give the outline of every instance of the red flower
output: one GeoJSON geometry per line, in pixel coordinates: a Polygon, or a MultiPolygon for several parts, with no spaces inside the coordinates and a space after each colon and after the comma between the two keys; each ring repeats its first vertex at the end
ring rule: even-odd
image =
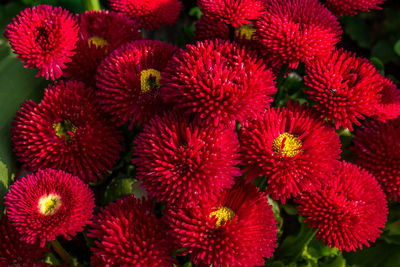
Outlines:
{"type": "Polygon", "coordinates": [[[353,53],[342,50],[338,50],[333,52],[325,58],[320,58],[306,65],[307,76],[305,78],[305,84],[310,88],[304,91],[309,95],[309,98],[316,102],[315,107],[321,114],[322,118],[327,117],[328,121],[333,121],[337,129],[341,126],[353,130],[352,123],[360,125],[359,119],[365,119],[365,116],[373,116],[376,112],[377,105],[380,98],[379,94],[382,89],[381,76],[371,63],[367,60],[362,58],[356,57],[353,53]]]}
{"type": "Polygon", "coordinates": [[[327,173],[328,178],[320,190],[313,192],[306,192],[297,200],[300,215],[305,217],[304,221],[314,230],[318,229],[317,238],[323,241],[327,246],[334,247],[347,251],[361,249],[363,245],[369,246],[369,242],[373,242],[379,237],[386,222],[388,210],[385,196],[374,177],[366,171],[353,164],[341,162],[333,173],[327,173]]]}
{"type": "Polygon", "coordinates": [[[191,254],[191,261],[198,266],[258,266],[264,264],[264,258],[271,257],[276,246],[277,225],[271,207],[268,203],[266,196],[257,189],[254,185],[238,182],[231,190],[225,191],[222,197],[217,201],[209,201],[191,208],[183,208],[172,207],[167,210],[166,218],[176,239],[177,245],[185,249],[184,254],[191,254]]]}
{"type": "Polygon", "coordinates": [[[67,66],[66,72],[65,76],[72,77],[79,80],[87,82],[89,84],[94,85],[96,81],[94,77],[97,71],[97,67],[106,56],[108,54],[126,42],[136,40],[141,38],[136,23],[123,15],[103,10],[98,11],[88,11],[83,14],[79,15],[79,24],[80,28],[79,35],[79,40],[77,44],[77,51],[71,62],[67,66]]]}
{"type": "Polygon", "coordinates": [[[233,129],[195,123],[182,116],[171,113],[153,119],[145,126],[144,130],[135,141],[134,157],[132,161],[137,167],[137,178],[143,181],[142,185],[151,195],[161,201],[166,201],[184,206],[194,205],[200,200],[213,199],[219,196],[223,190],[232,186],[235,176],[240,176],[241,172],[238,167],[238,144],[237,136],[233,129]]]}
{"type": "Polygon", "coordinates": [[[21,240],[33,244],[39,241],[42,248],[46,241],[51,241],[61,235],[67,239],[69,239],[77,233],[83,231],[83,227],[90,222],[93,210],[95,206],[94,201],[94,194],[86,184],[77,177],[63,171],[50,169],[44,169],[15,181],[4,198],[7,211],[7,215],[10,221],[16,228],[18,232],[22,235],[21,240]]]}
{"type": "Polygon", "coordinates": [[[44,258],[46,253],[48,252],[48,247],[40,247],[38,242],[34,244],[30,244],[20,241],[21,236],[16,230],[10,223],[6,215],[3,215],[1,220],[0,229],[0,266],[30,266],[35,267],[48,266],[43,262],[38,262],[38,258],[44,258]]]}
{"type": "Polygon", "coordinates": [[[182,7],[182,3],[177,0],[110,0],[110,4],[111,8],[115,11],[126,15],[134,20],[139,24],[140,28],[144,28],[150,30],[160,28],[161,25],[173,25],[178,18],[182,7]]]}
{"type": "Polygon", "coordinates": [[[273,199],[280,199],[283,204],[286,199],[306,191],[312,191],[319,187],[322,177],[333,170],[340,156],[340,140],[334,129],[328,126],[315,115],[314,111],[307,107],[289,103],[287,108],[277,109],[270,109],[265,113],[242,127],[239,138],[241,145],[242,160],[246,179],[251,181],[260,176],[268,177],[267,193],[271,195],[273,199]]]}
{"type": "Polygon", "coordinates": [[[157,114],[165,110],[166,106],[163,102],[159,94],[161,74],[170,59],[177,50],[176,46],[157,41],[144,40],[129,43],[116,50],[107,57],[98,68],[98,73],[96,78],[98,87],[97,96],[98,100],[102,105],[103,110],[112,115],[113,120],[120,125],[130,121],[130,129],[136,123],[142,125],[157,114]]]}
{"type": "Polygon", "coordinates": [[[186,50],[177,55],[170,63],[163,74],[161,93],[166,102],[174,103],[177,109],[188,115],[193,113],[195,117],[216,125],[220,122],[230,124],[236,120],[244,121],[258,113],[262,113],[272,100],[269,95],[274,95],[276,91],[273,80],[272,72],[263,65],[261,60],[257,60],[252,53],[247,55],[247,51],[237,45],[224,41],[217,40],[213,41],[199,42],[195,45],[188,45],[186,50]]]}
{"type": "Polygon", "coordinates": [[[251,20],[255,20],[263,14],[264,8],[263,0],[239,0],[241,1],[233,0],[198,0],[198,4],[201,10],[205,15],[211,18],[216,21],[220,21],[226,24],[230,24],[235,27],[250,23],[251,20]]]}
{"type": "Polygon", "coordinates": [[[397,118],[400,114],[400,91],[394,83],[389,79],[382,76],[381,80],[383,89],[382,90],[380,100],[376,107],[376,114],[372,117],[380,121],[384,121],[397,118]]]}
{"type": "Polygon", "coordinates": [[[354,145],[352,148],[356,163],[370,172],[375,176],[388,198],[400,202],[400,126],[400,118],[383,123],[374,121],[367,121],[360,129],[356,131],[353,141],[354,145]]]}
{"type": "Polygon", "coordinates": [[[152,266],[173,266],[175,260],[171,255],[174,250],[173,245],[166,233],[165,225],[154,216],[152,209],[152,202],[136,200],[132,194],[122,199],[119,199],[115,202],[102,209],[95,217],[93,222],[90,227],[88,233],[89,237],[96,238],[95,242],[96,246],[91,248],[93,253],[91,265],[96,266],[137,266],[141,267],[152,266]]]}
{"type": "Polygon", "coordinates": [[[53,80],[61,77],[65,64],[71,61],[78,38],[78,29],[75,18],[67,11],[59,7],[54,7],[47,5],[39,5],[32,8],[26,8],[8,25],[4,35],[9,39],[11,46],[16,54],[28,68],[39,68],[38,76],[42,76],[47,79],[51,78],[53,80]]]}
{"type": "Polygon", "coordinates": [[[271,0],[266,3],[266,12],[256,23],[256,27],[260,43],[265,47],[265,52],[274,56],[277,60],[289,63],[291,68],[296,68],[299,63],[314,59],[316,57],[323,56],[333,50],[335,44],[339,42],[342,32],[339,22],[333,14],[317,0],[271,0]]]}
{"type": "Polygon", "coordinates": [[[80,82],[72,81],[65,82],[61,81],[45,90],[45,94],[41,103],[37,104],[30,100],[26,101],[18,112],[13,124],[12,133],[12,139],[14,143],[14,150],[19,159],[23,163],[25,168],[36,171],[41,168],[54,168],[70,172],[87,182],[102,179],[102,175],[112,169],[113,165],[119,157],[119,153],[122,149],[120,142],[122,138],[120,134],[100,112],[100,108],[94,100],[94,91],[80,82]]]}
{"type": "Polygon", "coordinates": [[[340,16],[346,15],[351,16],[355,15],[360,11],[367,12],[374,9],[380,9],[382,8],[377,5],[383,4],[386,0],[326,0],[326,4],[332,11],[335,15],[340,16]]]}

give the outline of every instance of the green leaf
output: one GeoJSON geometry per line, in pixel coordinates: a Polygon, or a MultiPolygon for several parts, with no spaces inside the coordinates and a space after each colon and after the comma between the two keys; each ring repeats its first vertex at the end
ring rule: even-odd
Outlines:
{"type": "Polygon", "coordinates": [[[135,194],[136,197],[142,197],[144,194],[138,183],[135,178],[127,177],[115,177],[106,188],[104,198],[105,196],[105,204],[112,202],[119,198],[121,198],[127,195],[131,194],[135,194]]]}
{"type": "Polygon", "coordinates": [[[45,260],[43,261],[51,266],[58,266],[63,264],[58,259],[53,253],[49,253],[48,255],[47,253],[45,260]]]}
{"type": "Polygon", "coordinates": [[[400,56],[400,40],[399,40],[395,43],[394,48],[394,50],[397,55],[400,56]]]}
{"type": "Polygon", "coordinates": [[[200,19],[201,15],[202,17],[202,13],[199,7],[197,6],[193,7],[192,7],[189,12],[189,16],[195,17],[197,20],[200,19]]]}
{"type": "Polygon", "coordinates": [[[384,64],[380,59],[376,57],[371,57],[373,58],[370,58],[371,63],[375,66],[376,69],[380,71],[380,74],[384,75],[384,64]]]}
{"type": "Polygon", "coordinates": [[[370,49],[370,37],[369,32],[370,34],[369,27],[364,19],[358,16],[356,17],[343,17],[342,19],[344,23],[344,29],[346,34],[362,48],[370,49]]]}
{"type": "Polygon", "coordinates": [[[373,47],[371,51],[371,56],[374,57],[379,58],[383,63],[384,64],[391,62],[395,57],[396,59],[396,55],[393,49],[393,44],[387,40],[385,39],[378,41],[373,47]]]}

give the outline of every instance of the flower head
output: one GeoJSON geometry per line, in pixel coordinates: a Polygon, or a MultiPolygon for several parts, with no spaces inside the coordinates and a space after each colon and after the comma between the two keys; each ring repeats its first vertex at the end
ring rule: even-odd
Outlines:
{"type": "Polygon", "coordinates": [[[77,232],[83,231],[83,227],[90,222],[93,210],[95,206],[94,201],[94,194],[86,184],[77,177],[63,171],[51,169],[44,169],[17,180],[11,187],[5,198],[5,203],[8,218],[22,236],[20,239],[32,244],[39,242],[42,248],[46,241],[51,241],[60,235],[68,239],[76,235],[77,232]]]}
{"type": "Polygon", "coordinates": [[[305,84],[310,88],[305,91],[312,100],[316,102],[315,107],[321,114],[322,119],[326,116],[329,121],[333,121],[337,129],[341,126],[348,129],[353,130],[352,123],[360,125],[359,120],[365,119],[365,116],[373,116],[376,112],[379,99],[379,93],[383,90],[380,74],[368,60],[357,57],[350,52],[342,50],[336,50],[326,57],[315,60],[306,65],[307,76],[305,78],[305,84]]]}
{"type": "Polygon", "coordinates": [[[202,12],[207,16],[211,18],[216,21],[220,21],[225,24],[229,24],[235,27],[240,26],[244,24],[248,24],[251,20],[255,20],[263,14],[264,8],[263,0],[239,0],[241,1],[233,0],[199,0],[198,4],[202,12]]]}
{"type": "Polygon", "coordinates": [[[199,42],[195,45],[188,45],[186,51],[182,51],[171,61],[163,74],[161,93],[165,101],[175,104],[175,108],[187,115],[192,114],[197,118],[216,125],[219,123],[230,124],[236,120],[243,121],[263,111],[272,101],[271,95],[275,94],[276,89],[274,85],[272,72],[264,66],[262,61],[255,58],[254,54],[248,54],[246,50],[238,45],[219,40],[199,42]]]}
{"type": "Polygon", "coordinates": [[[8,25],[4,35],[9,39],[10,44],[17,56],[24,62],[26,67],[33,68],[37,67],[39,71],[37,76],[42,76],[48,79],[55,80],[61,76],[66,63],[70,62],[72,57],[75,53],[76,43],[78,39],[78,27],[75,18],[67,11],[59,7],[54,7],[47,5],[39,5],[32,8],[26,8],[8,25]]]}
{"type": "Polygon", "coordinates": [[[101,103],[103,110],[110,114],[115,122],[120,125],[130,121],[130,128],[136,123],[142,125],[157,114],[162,112],[166,107],[161,98],[159,91],[162,72],[171,58],[177,50],[176,46],[159,41],[143,40],[128,43],[116,50],[107,57],[98,68],[98,73],[96,78],[98,87],[97,96],[98,101],[101,103]]]}
{"type": "Polygon", "coordinates": [[[157,116],[146,125],[144,130],[134,142],[135,146],[133,162],[137,167],[137,177],[150,195],[155,197],[159,200],[184,206],[194,205],[200,200],[213,199],[219,196],[223,190],[232,186],[235,176],[240,176],[240,169],[236,166],[239,162],[237,135],[232,128],[218,127],[191,122],[185,117],[168,112],[161,117],[157,116]]]}
{"type": "Polygon", "coordinates": [[[177,0],[110,0],[110,5],[113,10],[120,13],[126,15],[134,20],[138,23],[140,28],[144,28],[150,30],[160,28],[161,25],[173,25],[178,18],[182,7],[182,3],[177,0]]]}
{"type": "Polygon", "coordinates": [[[121,45],[127,42],[139,39],[141,38],[136,22],[121,14],[104,10],[98,11],[88,11],[80,15],[79,16],[79,40],[78,40],[76,53],[67,67],[65,75],[85,82],[94,86],[95,81],[94,77],[97,71],[97,67],[106,56],[121,45]]]}
{"type": "Polygon", "coordinates": [[[380,9],[382,8],[377,5],[383,4],[386,0],[326,0],[326,4],[332,11],[335,15],[340,16],[346,15],[351,16],[355,15],[360,11],[364,12],[369,11],[375,9],[380,9]]]}
{"type": "Polygon", "coordinates": [[[335,44],[339,42],[342,32],[339,22],[335,16],[323,5],[317,0],[271,0],[266,3],[266,13],[256,22],[256,26],[259,42],[263,45],[265,52],[274,56],[277,60],[289,63],[290,67],[296,68],[299,62],[305,62],[326,54],[333,50],[335,44]]]}
{"type": "Polygon", "coordinates": [[[95,247],[91,248],[93,254],[91,264],[95,266],[137,266],[141,267],[152,266],[173,266],[175,260],[171,255],[174,249],[173,245],[166,233],[166,228],[162,221],[158,220],[152,212],[152,201],[144,201],[136,200],[134,196],[130,195],[122,199],[119,199],[101,210],[94,218],[88,232],[89,237],[95,238],[95,247]]]}
{"type": "Polygon", "coordinates": [[[191,261],[198,266],[258,266],[264,264],[264,258],[272,256],[276,245],[277,226],[271,207],[268,203],[266,196],[253,185],[239,182],[230,190],[226,190],[222,196],[216,201],[208,201],[191,208],[184,208],[170,207],[166,213],[166,218],[172,230],[172,234],[176,240],[177,246],[186,249],[184,254],[191,253],[191,261]]]}
{"type": "Polygon", "coordinates": [[[241,148],[242,161],[246,179],[251,181],[260,176],[266,176],[268,180],[267,193],[271,195],[273,199],[279,199],[284,203],[286,199],[299,194],[304,191],[312,191],[319,187],[325,174],[333,170],[340,156],[340,140],[335,131],[316,116],[314,111],[307,107],[289,103],[287,108],[277,109],[268,109],[264,114],[244,125],[241,130],[239,137],[241,148]]]}
{"type": "Polygon", "coordinates": [[[381,80],[383,89],[382,90],[380,99],[376,107],[377,109],[375,115],[372,117],[380,121],[385,121],[399,117],[400,113],[400,91],[397,87],[391,80],[387,78],[382,76],[381,80]]]}
{"type": "Polygon", "coordinates": [[[353,140],[354,146],[351,148],[355,157],[355,162],[362,167],[373,174],[376,178],[389,199],[393,199],[400,203],[400,118],[398,118],[385,123],[374,121],[368,121],[360,128],[355,132],[355,136],[353,140]]]}
{"type": "Polygon", "coordinates": [[[26,169],[35,171],[41,168],[55,168],[70,172],[87,182],[101,179],[106,172],[112,169],[113,165],[119,157],[119,153],[122,149],[120,143],[122,139],[119,131],[113,127],[107,119],[101,114],[99,105],[95,102],[93,90],[85,86],[82,82],[72,81],[65,82],[61,81],[45,90],[44,99],[38,104],[28,99],[22,106],[13,122],[12,137],[14,144],[14,150],[26,169]]]}
{"type": "Polygon", "coordinates": [[[363,245],[369,246],[369,242],[374,242],[379,236],[386,222],[388,210],[385,196],[374,177],[366,171],[353,164],[341,162],[333,173],[327,173],[328,178],[320,190],[313,192],[304,192],[297,201],[300,215],[305,217],[304,221],[314,230],[318,229],[317,238],[323,241],[327,246],[339,248],[340,251],[348,251],[361,249],[363,245]]]}

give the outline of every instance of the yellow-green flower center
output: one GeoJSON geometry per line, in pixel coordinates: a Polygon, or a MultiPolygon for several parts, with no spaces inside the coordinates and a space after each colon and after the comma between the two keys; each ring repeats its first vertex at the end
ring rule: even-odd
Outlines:
{"type": "Polygon", "coordinates": [[[236,29],[235,31],[237,35],[241,36],[239,37],[244,37],[245,39],[250,40],[252,39],[256,31],[256,29],[250,24],[246,24],[248,25],[243,25],[237,28],[236,29]]]}
{"type": "Polygon", "coordinates": [[[93,44],[94,45],[97,47],[102,47],[107,46],[110,44],[105,39],[98,36],[93,36],[88,39],[88,45],[90,48],[93,44]]]}
{"type": "Polygon", "coordinates": [[[301,148],[302,146],[302,142],[295,136],[291,134],[287,133],[283,133],[273,140],[273,152],[278,155],[282,155],[288,157],[293,157],[300,153],[304,152],[301,148]]]}
{"type": "Polygon", "coordinates": [[[145,93],[153,89],[157,89],[160,88],[161,84],[160,86],[161,73],[159,71],[149,68],[151,69],[148,69],[141,71],[141,78],[140,76],[141,82],[141,92],[145,93]]]}
{"type": "Polygon", "coordinates": [[[53,127],[57,136],[62,139],[63,135],[67,141],[69,141],[73,139],[74,135],[76,132],[77,128],[71,121],[67,120],[63,120],[63,121],[53,124],[53,127]]]}
{"type": "Polygon", "coordinates": [[[58,211],[62,204],[61,198],[59,195],[53,194],[48,194],[50,195],[43,196],[39,199],[38,208],[39,212],[43,215],[52,215],[56,213],[58,211]]]}
{"type": "Polygon", "coordinates": [[[230,208],[224,207],[218,207],[215,211],[211,212],[209,216],[210,218],[215,217],[217,218],[216,225],[216,227],[218,227],[222,225],[222,223],[226,223],[227,221],[232,220],[235,215],[235,214],[230,208]]]}

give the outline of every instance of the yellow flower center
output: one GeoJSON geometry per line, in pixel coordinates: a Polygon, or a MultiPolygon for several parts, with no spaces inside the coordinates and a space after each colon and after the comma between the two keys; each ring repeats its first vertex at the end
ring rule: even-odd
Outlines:
{"type": "Polygon", "coordinates": [[[42,196],[39,200],[38,206],[39,212],[43,215],[52,215],[56,213],[58,211],[62,204],[61,198],[59,195],[53,194],[48,194],[50,195],[42,196]]]}
{"type": "Polygon", "coordinates": [[[293,157],[300,153],[304,152],[302,151],[304,150],[300,149],[302,146],[302,142],[295,136],[291,134],[287,133],[283,133],[273,140],[273,145],[272,143],[274,153],[278,155],[283,155],[287,157],[293,157]]]}
{"type": "Polygon", "coordinates": [[[226,221],[232,220],[235,215],[235,214],[230,208],[224,207],[218,207],[215,211],[211,212],[209,216],[211,219],[214,215],[217,218],[216,227],[220,227],[223,222],[228,222],[226,221]]]}
{"type": "Polygon", "coordinates": [[[237,35],[241,36],[239,37],[244,37],[245,39],[250,40],[252,39],[256,31],[256,29],[250,24],[246,24],[248,25],[243,25],[237,28],[236,29],[235,31],[237,35]]]}
{"type": "Polygon", "coordinates": [[[91,45],[95,45],[97,47],[101,47],[101,48],[105,46],[107,46],[110,44],[105,39],[98,36],[93,36],[88,39],[88,46],[91,47],[91,45]]]}
{"type": "Polygon", "coordinates": [[[141,71],[141,92],[145,93],[155,88],[156,89],[160,88],[161,84],[160,85],[161,74],[160,72],[154,69],[148,69],[141,71]]]}
{"type": "Polygon", "coordinates": [[[74,125],[73,125],[71,121],[67,120],[63,120],[63,121],[53,124],[53,127],[57,136],[60,138],[65,137],[65,139],[69,141],[73,139],[75,132],[76,134],[77,127],[74,125]]]}

